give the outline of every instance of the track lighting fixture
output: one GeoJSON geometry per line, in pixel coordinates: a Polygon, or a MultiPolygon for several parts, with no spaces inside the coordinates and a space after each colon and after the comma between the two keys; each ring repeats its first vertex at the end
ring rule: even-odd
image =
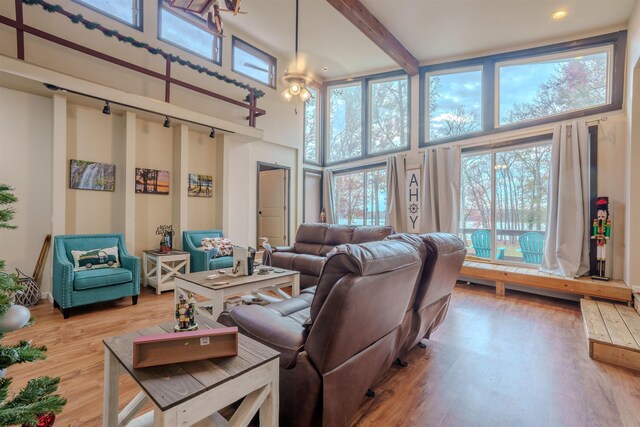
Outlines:
{"type": "Polygon", "coordinates": [[[214,128],[212,126],[211,131],[209,137],[213,139],[214,138],[216,137],[216,132],[214,128]]]}
{"type": "Polygon", "coordinates": [[[110,115],[111,113],[109,101],[105,101],[105,104],[102,111],[104,115],[110,115]]]}
{"type": "Polygon", "coordinates": [[[166,128],[170,128],[171,122],[169,117],[167,116],[165,116],[165,120],[163,126],[166,128]]]}

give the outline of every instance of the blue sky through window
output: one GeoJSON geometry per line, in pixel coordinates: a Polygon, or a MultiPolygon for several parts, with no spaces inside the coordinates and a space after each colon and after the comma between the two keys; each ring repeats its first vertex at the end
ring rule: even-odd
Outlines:
{"type": "Polygon", "coordinates": [[[138,0],[79,0],[84,3],[124,21],[137,26],[137,23],[133,11],[133,2],[138,0]]]}
{"type": "Polygon", "coordinates": [[[471,70],[462,72],[429,76],[430,103],[427,107],[429,111],[429,130],[430,140],[465,134],[481,129],[481,114],[482,70],[471,70]]]}

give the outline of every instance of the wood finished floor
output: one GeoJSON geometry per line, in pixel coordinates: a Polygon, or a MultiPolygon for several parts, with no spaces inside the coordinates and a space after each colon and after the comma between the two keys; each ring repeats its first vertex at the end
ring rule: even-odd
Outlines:
{"type": "MultiPolygon", "coordinates": [[[[381,384],[376,387],[376,397],[364,399],[353,424],[359,426],[640,426],[640,373],[594,361],[589,358],[578,303],[508,291],[506,298],[496,298],[491,287],[459,285],[455,291],[447,319],[441,328],[431,337],[426,350],[417,348],[409,354],[408,368],[392,367],[381,384]]],[[[67,321],[49,304],[43,302],[31,310],[37,321],[35,326],[10,334],[6,339],[7,343],[23,339],[33,339],[35,344],[49,346],[49,357],[46,361],[11,367],[7,373],[14,378],[13,391],[24,385],[29,378],[41,375],[61,376],[60,391],[69,401],[64,413],[58,416],[56,426],[101,426],[103,369],[102,337],[119,334],[172,319],[172,292],[157,296],[145,288],[137,306],[131,306],[128,298],[75,311],[67,321]]],[[[136,384],[124,375],[121,380],[121,407],[139,391],[136,384]]]]}

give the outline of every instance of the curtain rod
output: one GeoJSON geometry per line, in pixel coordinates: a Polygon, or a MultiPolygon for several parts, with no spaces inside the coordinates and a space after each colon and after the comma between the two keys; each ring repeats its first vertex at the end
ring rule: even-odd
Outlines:
{"type": "MultiPolygon", "coordinates": [[[[517,140],[532,137],[545,135],[553,132],[553,128],[557,125],[570,125],[571,121],[566,121],[561,123],[556,123],[551,126],[526,132],[519,133],[516,135],[506,136],[499,138],[491,139],[469,143],[459,142],[452,142],[449,144],[445,144],[443,148],[449,148],[453,146],[459,146],[463,149],[489,145],[493,144],[506,142],[512,140],[517,140]]],[[[586,121],[586,125],[595,125],[608,120],[608,116],[603,116],[586,121]]],[[[417,152],[423,155],[428,149],[432,150],[439,147],[425,147],[417,152]]]]}

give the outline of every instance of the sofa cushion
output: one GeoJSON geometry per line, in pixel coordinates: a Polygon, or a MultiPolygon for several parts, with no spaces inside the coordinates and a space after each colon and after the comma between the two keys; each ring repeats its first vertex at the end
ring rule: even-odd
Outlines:
{"type": "Polygon", "coordinates": [[[76,291],[98,288],[100,287],[114,285],[132,282],[132,275],[131,271],[123,268],[108,268],[106,269],[88,270],[76,272],[74,279],[73,286],[76,291]]]}
{"type": "Polygon", "coordinates": [[[209,268],[210,270],[214,270],[233,267],[233,256],[222,256],[224,257],[219,257],[210,259],[209,262],[209,268]]]}
{"type": "Polygon", "coordinates": [[[286,269],[290,270],[294,270],[293,266],[294,260],[297,254],[292,252],[275,252],[271,254],[271,262],[272,266],[286,269]]]}
{"type": "Polygon", "coordinates": [[[394,232],[393,226],[358,226],[353,233],[352,239],[349,243],[357,244],[370,242],[375,241],[383,240],[394,232]]]}
{"type": "Polygon", "coordinates": [[[323,265],[326,259],[326,257],[304,254],[299,254],[293,258],[293,270],[298,271],[303,274],[311,275],[315,276],[319,276],[323,265]]]}

